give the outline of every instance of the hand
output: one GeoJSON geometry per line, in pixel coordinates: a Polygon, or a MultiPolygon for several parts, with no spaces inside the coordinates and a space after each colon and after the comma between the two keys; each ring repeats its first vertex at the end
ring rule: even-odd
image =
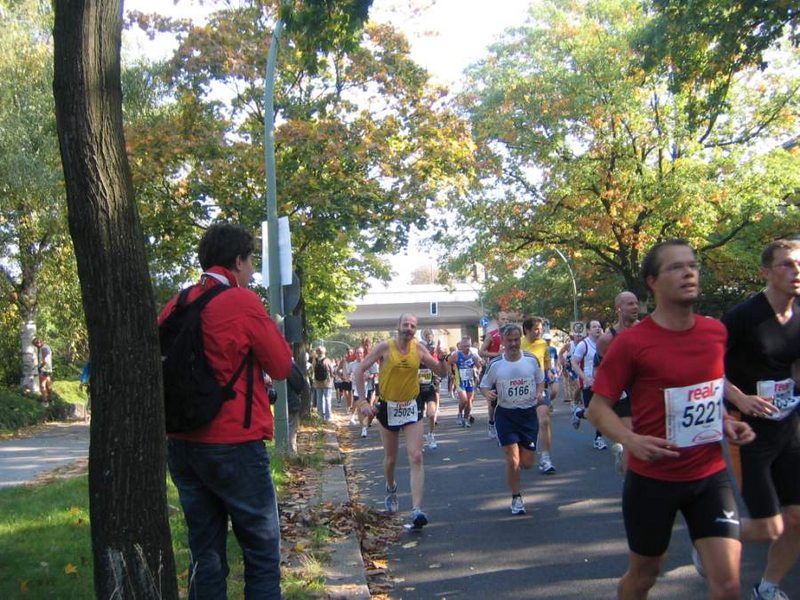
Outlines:
{"type": "Polygon", "coordinates": [[[756,395],[746,395],[736,404],[743,415],[753,417],[765,417],[777,413],[778,409],[772,404],[771,399],[766,399],[756,395]]]}
{"type": "Polygon", "coordinates": [[[488,388],[481,388],[482,393],[489,401],[494,402],[497,398],[497,394],[496,390],[488,388]]]}
{"type": "Polygon", "coordinates": [[[631,439],[624,443],[625,448],[642,461],[651,462],[667,458],[678,458],[680,454],[671,443],[664,439],[651,436],[646,436],[634,434],[631,439]]]}
{"type": "Polygon", "coordinates": [[[723,424],[723,428],[725,435],[732,444],[737,445],[743,445],[752,442],[756,436],[749,424],[730,418],[726,418],[723,424]]]}

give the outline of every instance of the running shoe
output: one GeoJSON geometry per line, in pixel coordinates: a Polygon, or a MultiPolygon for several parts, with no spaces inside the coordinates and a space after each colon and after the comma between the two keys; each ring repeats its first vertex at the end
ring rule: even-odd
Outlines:
{"type": "Polygon", "coordinates": [[[385,505],[386,510],[391,514],[398,512],[399,508],[399,504],[397,496],[397,484],[395,483],[394,487],[391,489],[387,486],[386,490],[385,505]]]}
{"type": "Polygon", "coordinates": [[[368,434],[368,430],[366,426],[363,426],[361,432],[361,436],[362,438],[366,438],[368,434]]]}
{"type": "Polygon", "coordinates": [[[623,459],[624,447],[619,442],[612,444],[611,451],[614,456],[614,464],[615,472],[620,475],[624,475],[624,464],[623,459]]]}
{"type": "Polygon", "coordinates": [[[789,597],[781,590],[776,586],[767,591],[759,591],[759,586],[757,583],[753,588],[751,600],[789,600],[789,597]]]}
{"type": "Polygon", "coordinates": [[[697,572],[700,577],[705,578],[706,576],[705,570],[700,556],[695,546],[692,546],[691,555],[692,562],[697,572]]]}
{"type": "Polygon", "coordinates": [[[525,508],[523,500],[521,496],[513,496],[511,504],[511,515],[520,515],[525,514],[525,508]]]}
{"type": "Polygon", "coordinates": [[[544,474],[553,474],[557,471],[554,466],[549,459],[543,459],[539,462],[538,467],[539,471],[544,474]]]}
{"type": "Polygon", "coordinates": [[[473,415],[470,415],[468,420],[470,424],[473,424],[475,421],[475,419],[473,415]]]}
{"type": "Polygon", "coordinates": [[[432,433],[429,434],[428,445],[428,447],[433,450],[433,449],[437,449],[438,446],[435,437],[436,436],[432,433]]]}
{"type": "Polygon", "coordinates": [[[427,516],[424,512],[416,508],[411,511],[410,518],[411,524],[411,528],[415,530],[421,530],[428,522],[427,516]]]}
{"type": "Polygon", "coordinates": [[[355,414],[352,414],[350,417],[349,424],[354,425],[358,423],[358,420],[355,414]]]}
{"type": "Polygon", "coordinates": [[[571,423],[574,429],[578,430],[580,427],[581,422],[581,418],[579,415],[580,408],[576,408],[573,410],[571,423]]]}
{"type": "Polygon", "coordinates": [[[457,426],[462,427],[464,427],[465,423],[465,421],[464,419],[460,414],[457,418],[457,426]]]}
{"type": "Polygon", "coordinates": [[[474,420],[472,416],[471,416],[468,418],[464,419],[464,427],[467,428],[471,428],[471,425],[474,420]]]}
{"type": "Polygon", "coordinates": [[[497,437],[496,428],[494,423],[488,423],[487,426],[487,437],[490,439],[494,439],[497,437]]]}
{"type": "Polygon", "coordinates": [[[593,444],[595,449],[598,450],[606,450],[608,447],[603,437],[599,436],[594,439],[594,443],[593,444]]]}

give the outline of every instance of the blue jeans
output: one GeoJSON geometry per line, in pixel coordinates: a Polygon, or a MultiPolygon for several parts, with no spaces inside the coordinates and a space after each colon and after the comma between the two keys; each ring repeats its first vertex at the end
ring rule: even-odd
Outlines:
{"type": "Polygon", "coordinates": [[[223,600],[227,599],[226,578],[229,571],[226,553],[226,543],[229,517],[244,558],[245,598],[249,600],[280,600],[280,529],[276,496],[269,469],[269,460],[263,440],[234,444],[206,444],[170,439],[168,443],[168,461],[170,473],[177,487],[187,525],[191,558],[189,581],[189,600],[223,600]]]}
{"type": "Polygon", "coordinates": [[[323,418],[324,421],[331,421],[331,405],[333,392],[333,388],[315,388],[314,390],[317,410],[319,415],[323,418]]]}

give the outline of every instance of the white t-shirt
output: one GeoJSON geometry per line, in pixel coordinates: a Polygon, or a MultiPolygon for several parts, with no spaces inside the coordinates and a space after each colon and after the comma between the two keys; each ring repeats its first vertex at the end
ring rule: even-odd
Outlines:
{"type": "MultiPolygon", "coordinates": [[[[586,377],[593,377],[594,373],[594,361],[596,353],[596,345],[595,341],[587,337],[580,341],[577,345],[573,353],[573,357],[582,362],[581,367],[586,377]]],[[[584,387],[590,387],[587,383],[586,379],[584,379],[584,387]]]]}
{"type": "Polygon", "coordinates": [[[480,387],[484,389],[494,389],[497,393],[498,405],[504,408],[517,409],[530,408],[536,406],[536,385],[544,382],[544,374],[537,359],[531,354],[525,353],[516,361],[507,360],[505,353],[490,362],[489,366],[480,383],[480,387]]]}

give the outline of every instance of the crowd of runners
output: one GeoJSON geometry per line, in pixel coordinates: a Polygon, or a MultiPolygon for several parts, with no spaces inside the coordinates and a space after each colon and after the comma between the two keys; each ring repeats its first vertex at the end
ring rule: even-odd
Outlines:
{"type": "Polygon", "coordinates": [[[363,437],[376,417],[383,446],[387,512],[398,512],[395,470],[401,430],[404,434],[410,467],[412,506],[409,527],[420,530],[429,520],[422,507],[424,485],[423,446],[435,450],[440,391],[445,388],[458,405],[455,427],[471,428],[476,391],[487,405],[487,436],[496,440],[505,457],[511,514],[525,514],[519,473],[536,465],[542,474],[554,475],[550,413],[559,395],[572,405],[572,425],[577,429],[587,419],[595,429],[593,447],[600,452],[611,446],[615,469],[625,477],[621,504],[629,549],[629,566],[618,585],[619,599],[645,599],[661,571],[677,511],[683,513],[693,545],[693,563],[707,582],[709,599],[741,598],[740,570],[741,542],[768,542],[770,547],[762,579],[750,590],[750,599],[788,599],[779,586],[800,555],[800,421],[796,385],[800,363],[800,238],[778,240],[763,248],[760,271],[766,288],[729,310],[721,320],[697,315],[692,308],[700,293],[700,269],[694,250],[683,240],[669,240],[652,247],[642,262],[641,277],[653,299],[654,310],[639,320],[640,300],[628,290],[615,297],[615,322],[604,330],[599,320],[588,321],[585,336],[571,336],[557,349],[543,319],[531,316],[515,323],[501,311],[479,347],[464,336],[454,348],[444,348],[429,329],[417,339],[417,317],[401,314],[396,335],[367,351],[360,349],[337,369],[340,401],[347,403],[363,437]],[[737,506],[735,486],[741,490],[744,506],[737,506]],[[728,452],[732,468],[725,468],[728,452]]]}

